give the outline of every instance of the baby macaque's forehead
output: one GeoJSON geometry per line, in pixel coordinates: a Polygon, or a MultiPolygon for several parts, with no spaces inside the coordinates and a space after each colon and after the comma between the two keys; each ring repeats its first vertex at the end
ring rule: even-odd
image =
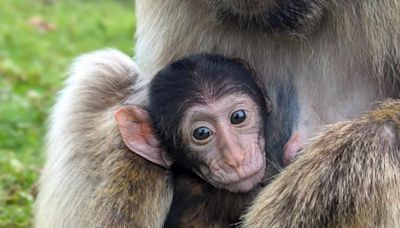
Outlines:
{"type": "Polygon", "coordinates": [[[227,115],[231,112],[237,109],[245,109],[249,111],[253,111],[257,110],[257,105],[247,94],[237,93],[230,94],[221,97],[217,99],[212,99],[206,100],[204,104],[196,104],[189,108],[186,112],[185,117],[197,116],[203,114],[227,115]]]}
{"type": "Polygon", "coordinates": [[[244,111],[246,116],[252,120],[246,125],[251,126],[258,126],[259,122],[261,118],[259,106],[253,101],[249,95],[237,92],[239,93],[232,93],[217,99],[209,99],[204,101],[204,104],[195,104],[186,111],[183,117],[180,128],[184,143],[189,143],[193,130],[199,127],[206,127],[214,131],[216,126],[221,124],[227,127],[230,123],[231,116],[238,111],[244,111]]]}

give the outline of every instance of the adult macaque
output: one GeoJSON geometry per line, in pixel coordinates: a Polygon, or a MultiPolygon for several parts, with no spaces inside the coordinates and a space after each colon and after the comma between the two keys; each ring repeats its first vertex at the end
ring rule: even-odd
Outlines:
{"type": "MultiPolygon", "coordinates": [[[[371,109],[371,104],[382,99],[400,97],[399,55],[400,51],[400,5],[398,0],[367,1],[363,0],[192,0],[183,1],[168,0],[136,0],[137,29],[136,58],[140,72],[129,100],[129,104],[146,105],[146,88],[153,75],[169,62],[194,53],[207,52],[245,60],[263,80],[269,93],[273,108],[266,138],[266,150],[278,155],[274,160],[290,163],[301,149],[303,155],[287,167],[288,171],[276,178],[249,210],[244,224],[273,227],[315,227],[356,226],[363,223],[367,227],[399,227],[399,173],[397,169],[399,160],[398,116],[400,105],[398,101],[386,102],[373,113],[388,114],[387,118],[374,118],[369,121],[357,121],[328,127],[324,137],[318,137],[303,149],[305,143],[320,132],[324,125],[352,119],[371,109]],[[346,128],[358,125],[364,125],[366,131],[361,131],[348,137],[346,128]],[[384,131],[372,137],[371,124],[384,131]],[[381,159],[375,154],[384,151],[389,159],[381,159]],[[305,162],[308,169],[294,169],[305,162]],[[293,183],[304,192],[287,187],[293,183]],[[350,160],[339,160],[341,154],[350,160]],[[312,179],[311,174],[321,177],[325,178],[312,179]],[[368,189],[372,190],[371,196],[366,194],[368,189]],[[273,207],[268,207],[272,197],[273,207]],[[328,163],[338,166],[323,166],[328,163]]],[[[107,109],[99,114],[84,105],[92,92],[83,94],[75,89],[81,86],[77,81],[93,77],[92,67],[96,66],[96,56],[87,56],[85,64],[75,67],[69,84],[56,106],[51,123],[49,157],[41,181],[36,219],[38,228],[46,225],[78,227],[114,226],[159,227],[163,225],[171,203],[173,185],[160,167],[153,165],[119,145],[125,152],[113,153],[117,139],[109,141],[112,133],[119,131],[112,120],[114,109],[107,109]]],[[[105,77],[114,74],[101,64],[97,77],[105,77]]],[[[91,97],[94,107],[104,108],[97,98],[91,97]]],[[[120,99],[112,103],[118,106],[120,99]]],[[[106,60],[115,63],[120,60],[106,60]]]]}
{"type": "Polygon", "coordinates": [[[125,106],[117,111],[116,118],[126,145],[133,151],[150,161],[166,168],[171,168],[175,178],[174,196],[165,227],[226,227],[238,223],[240,216],[256,192],[265,173],[266,167],[265,139],[264,134],[267,115],[270,109],[268,101],[263,91],[257,84],[255,76],[244,64],[237,60],[227,59],[221,56],[204,54],[187,57],[172,63],[160,71],[151,82],[150,95],[149,113],[138,106],[125,106]],[[149,130],[153,125],[156,135],[149,130]]]}

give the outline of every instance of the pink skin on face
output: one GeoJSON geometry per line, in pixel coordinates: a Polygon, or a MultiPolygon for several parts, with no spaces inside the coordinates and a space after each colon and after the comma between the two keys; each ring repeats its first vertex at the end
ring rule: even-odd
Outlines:
{"type": "Polygon", "coordinates": [[[197,105],[189,109],[184,119],[182,129],[189,129],[189,131],[183,131],[184,142],[188,144],[196,160],[200,161],[200,171],[199,175],[208,182],[218,188],[226,189],[232,192],[245,192],[249,191],[259,184],[264,176],[266,163],[264,147],[265,147],[264,136],[262,130],[262,122],[257,105],[247,95],[230,95],[217,100],[207,101],[207,105],[197,105]],[[206,127],[211,133],[209,137],[203,140],[199,140],[193,137],[193,131],[201,127],[206,127]],[[231,121],[231,116],[239,110],[244,111],[246,117],[242,122],[234,124],[231,121]]]}

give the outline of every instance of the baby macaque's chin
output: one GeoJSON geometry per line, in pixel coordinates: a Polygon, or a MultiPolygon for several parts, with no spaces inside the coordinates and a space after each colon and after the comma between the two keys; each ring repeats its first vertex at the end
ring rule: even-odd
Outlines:
{"type": "Polygon", "coordinates": [[[260,184],[264,176],[265,172],[265,166],[253,175],[241,180],[236,182],[223,184],[218,183],[212,184],[217,188],[223,189],[236,193],[244,193],[248,192],[252,190],[260,184]]]}

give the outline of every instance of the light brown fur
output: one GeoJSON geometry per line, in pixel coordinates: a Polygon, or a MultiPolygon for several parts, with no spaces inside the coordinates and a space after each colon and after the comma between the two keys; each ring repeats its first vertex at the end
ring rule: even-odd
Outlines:
{"type": "Polygon", "coordinates": [[[339,123],[329,126],[311,142],[299,159],[286,168],[273,183],[264,189],[257,197],[253,206],[248,209],[248,213],[244,215],[243,227],[277,227],[362,227],[366,228],[383,227],[400,227],[400,101],[391,100],[381,104],[378,108],[358,119],[339,123]]]}
{"type": "Polygon", "coordinates": [[[243,59],[249,62],[258,74],[264,77],[269,90],[273,94],[276,89],[274,85],[277,80],[282,81],[293,80],[299,90],[299,95],[304,107],[301,111],[302,118],[312,123],[317,129],[322,116],[329,123],[353,117],[368,109],[371,103],[385,97],[398,96],[399,92],[389,89],[400,79],[397,75],[393,78],[385,72],[392,68],[388,62],[388,58],[397,58],[399,52],[400,28],[396,25],[400,24],[400,2],[387,0],[376,3],[361,1],[330,1],[326,4],[330,11],[320,28],[314,28],[316,33],[306,34],[300,33],[292,34],[291,37],[269,35],[259,31],[245,32],[236,27],[217,22],[210,5],[202,1],[193,0],[180,2],[173,0],[166,1],[158,0],[138,1],[137,3],[137,33],[136,60],[140,67],[144,78],[150,79],[158,70],[171,61],[193,53],[210,52],[243,59]],[[313,107],[317,108],[316,113],[308,114],[313,107]],[[356,107],[348,109],[348,101],[356,107]]]}
{"type": "MultiPolygon", "coordinates": [[[[136,79],[133,92],[126,102],[132,104],[146,104],[146,86],[156,72],[169,62],[193,53],[206,52],[244,59],[264,80],[275,108],[279,85],[291,82],[297,89],[299,105],[297,124],[292,130],[305,127],[312,137],[323,128],[323,124],[351,119],[370,109],[371,103],[386,98],[400,98],[399,60],[400,50],[400,2],[396,0],[366,1],[329,0],[321,1],[326,10],[321,19],[317,14],[310,28],[295,31],[289,34],[271,34],[258,31],[243,31],[236,26],[230,26],[217,20],[211,2],[206,0],[136,0],[137,24],[136,60],[141,72],[128,60],[110,55],[98,64],[96,55],[84,56],[71,74],[71,79],[54,109],[50,123],[48,158],[41,180],[36,211],[36,227],[161,227],[170,206],[173,186],[168,182],[168,174],[126,150],[117,134],[113,113],[122,102],[126,91],[127,81],[124,75],[140,75],[130,78],[136,79]],[[112,80],[114,87],[98,90],[97,86],[105,82],[101,79],[112,80]],[[130,66],[125,70],[115,72],[109,64],[130,66]]],[[[358,227],[378,225],[389,227],[399,226],[399,189],[398,150],[398,126],[394,117],[399,105],[395,102],[389,112],[377,111],[373,120],[361,120],[334,125],[309,145],[304,154],[268,187],[251,209],[244,223],[258,226],[295,227],[324,225],[333,227],[348,226],[358,227]],[[341,144],[346,142],[343,154],[348,155],[342,163],[336,163],[334,156],[341,144]],[[329,203],[338,198],[338,211],[329,210],[329,203]],[[337,179],[335,187],[328,174],[337,179]],[[314,171],[300,169],[303,165],[314,171]],[[376,129],[380,134],[373,133],[371,129],[376,129]],[[320,218],[315,215],[323,215],[328,217],[320,218]],[[385,152],[381,157],[376,154],[385,152]]]]}
{"type": "Polygon", "coordinates": [[[140,81],[137,77],[137,67],[128,56],[114,50],[106,50],[85,55],[78,59],[73,66],[68,80],[66,89],[61,92],[59,103],[55,106],[50,121],[49,143],[48,148],[49,152],[47,162],[40,180],[40,188],[36,208],[36,227],[42,228],[53,227],[160,227],[169,207],[173,190],[168,173],[163,169],[132,153],[124,144],[114,117],[115,110],[123,105],[128,94],[141,91],[135,84],[140,85],[140,81]]]}

